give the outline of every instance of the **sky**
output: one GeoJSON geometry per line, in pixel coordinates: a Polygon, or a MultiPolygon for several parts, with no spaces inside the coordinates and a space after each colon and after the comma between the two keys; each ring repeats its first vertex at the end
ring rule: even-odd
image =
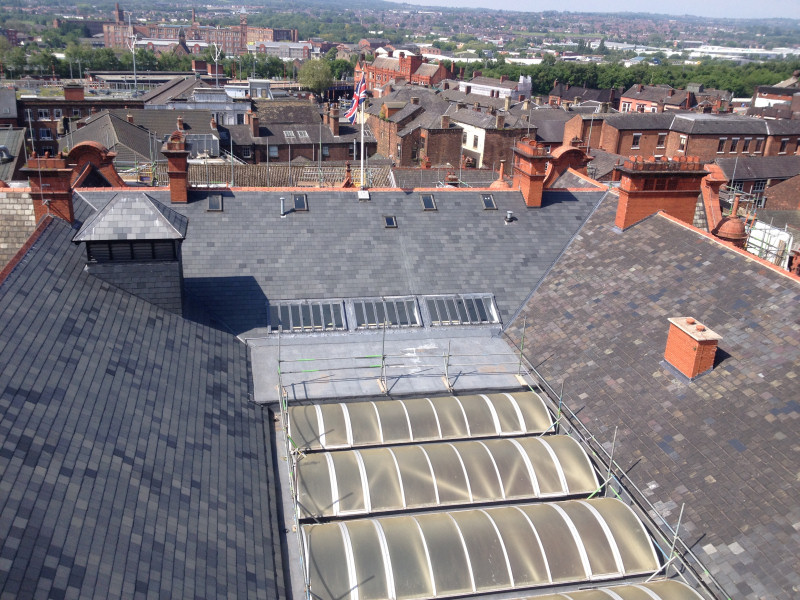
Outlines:
{"type": "Polygon", "coordinates": [[[763,18],[782,17],[800,19],[800,0],[770,0],[763,2],[754,2],[750,0],[705,0],[701,2],[694,0],[647,1],[635,4],[627,0],[605,0],[601,2],[594,0],[572,0],[568,3],[558,5],[548,2],[528,0],[520,0],[499,5],[497,1],[487,0],[400,0],[406,3],[418,5],[500,9],[537,12],[556,10],[575,12],[643,12],[680,15],[686,14],[705,17],[750,18],[763,18]]]}

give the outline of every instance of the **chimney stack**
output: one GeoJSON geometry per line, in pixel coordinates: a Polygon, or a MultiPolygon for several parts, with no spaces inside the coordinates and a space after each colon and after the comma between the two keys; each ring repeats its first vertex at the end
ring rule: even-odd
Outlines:
{"type": "Polygon", "coordinates": [[[414,96],[416,97],[411,97],[410,102],[411,100],[411,104],[415,105],[419,105],[419,101],[420,101],[419,97],[414,96]]]}
{"type": "Polygon", "coordinates": [[[184,125],[182,116],[179,115],[177,118],[177,128],[179,131],[183,131],[184,129],[184,125]]]}
{"type": "Polygon", "coordinates": [[[254,138],[260,137],[260,127],[259,118],[255,112],[251,111],[248,113],[250,114],[251,136],[254,138]]]}
{"type": "Polygon", "coordinates": [[[127,122],[131,124],[135,123],[134,122],[134,118],[132,114],[128,113],[126,116],[127,122]]]}
{"type": "Polygon", "coordinates": [[[339,106],[334,105],[331,109],[329,121],[332,135],[336,136],[340,136],[340,127],[339,106]]]}
{"type": "Polygon", "coordinates": [[[551,157],[546,151],[544,147],[534,140],[523,137],[514,148],[513,187],[520,190],[528,207],[541,207],[543,189],[547,165],[551,157]]]}
{"type": "Polygon", "coordinates": [[[449,116],[447,115],[442,115],[441,118],[441,129],[449,129],[450,123],[449,116]]]}
{"type": "Polygon", "coordinates": [[[217,123],[214,117],[212,116],[210,123],[210,127],[212,130],[216,130],[217,128],[217,123]]]}
{"type": "Polygon", "coordinates": [[[161,153],[167,156],[170,193],[171,203],[188,203],[188,160],[189,152],[185,147],[185,136],[182,131],[176,130],[162,147],[161,153]]]}
{"type": "Polygon", "coordinates": [[[693,379],[713,369],[718,342],[722,337],[690,317],[680,317],[678,318],[669,318],[670,326],[664,357],[666,361],[689,379],[693,379]]]}
{"type": "Polygon", "coordinates": [[[83,85],[64,85],[63,89],[64,93],[64,97],[65,101],[85,101],[85,93],[83,85]]]}
{"type": "Polygon", "coordinates": [[[34,153],[20,172],[28,176],[34,208],[34,214],[37,222],[44,216],[49,214],[60,218],[70,223],[74,223],[74,212],[72,198],[71,177],[74,170],[67,165],[66,157],[61,153],[51,158],[47,152],[43,158],[34,153]]]}
{"type": "Polygon", "coordinates": [[[495,123],[495,125],[496,129],[500,130],[504,129],[505,119],[505,117],[504,113],[502,113],[498,112],[496,116],[495,123]]]}
{"type": "Polygon", "coordinates": [[[506,96],[504,100],[504,110],[508,111],[510,109],[511,103],[511,98],[510,96],[506,96]]]}

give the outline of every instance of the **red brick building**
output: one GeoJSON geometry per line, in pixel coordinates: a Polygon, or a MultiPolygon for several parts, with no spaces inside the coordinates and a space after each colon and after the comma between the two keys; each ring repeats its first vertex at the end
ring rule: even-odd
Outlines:
{"type": "Polygon", "coordinates": [[[452,71],[446,68],[440,63],[429,63],[428,60],[418,55],[407,55],[401,52],[399,58],[381,57],[375,58],[371,64],[361,61],[355,67],[355,79],[359,80],[364,72],[368,91],[379,88],[391,81],[403,80],[415,85],[430,86],[437,84],[453,75],[452,71]]]}

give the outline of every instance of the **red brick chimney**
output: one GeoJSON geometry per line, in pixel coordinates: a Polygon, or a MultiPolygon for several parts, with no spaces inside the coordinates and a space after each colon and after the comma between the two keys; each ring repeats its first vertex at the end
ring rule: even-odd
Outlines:
{"type": "Polygon", "coordinates": [[[520,190],[528,207],[541,207],[542,195],[548,161],[552,158],[543,147],[535,141],[524,137],[518,140],[514,149],[513,187],[520,190]]]}
{"type": "Polygon", "coordinates": [[[161,153],[167,156],[170,193],[171,202],[176,203],[188,203],[188,159],[189,151],[185,149],[185,137],[183,132],[176,130],[162,147],[161,153]]]}
{"type": "Polygon", "coordinates": [[[450,119],[448,115],[441,115],[441,123],[440,125],[441,129],[449,129],[450,123],[450,119]]]}
{"type": "Polygon", "coordinates": [[[251,110],[246,113],[246,121],[250,126],[250,132],[252,137],[255,138],[260,136],[259,125],[259,119],[257,115],[254,111],[251,110]]]}
{"type": "Polygon", "coordinates": [[[670,326],[665,352],[666,361],[689,379],[693,379],[698,376],[709,371],[713,368],[718,342],[722,337],[690,317],[681,317],[679,318],[669,318],[670,326]]]}
{"type": "Polygon", "coordinates": [[[334,105],[331,109],[329,122],[332,135],[336,136],[340,136],[340,128],[339,107],[334,105]]]}
{"type": "Polygon", "coordinates": [[[37,157],[35,152],[20,171],[28,176],[31,188],[34,212],[36,221],[49,214],[60,218],[72,224],[74,220],[74,212],[72,200],[71,178],[73,169],[69,167],[65,156],[61,153],[51,158],[47,152],[44,157],[37,157]]]}
{"type": "Polygon", "coordinates": [[[179,131],[183,131],[184,129],[184,125],[182,116],[179,115],[177,118],[177,128],[179,131]]]}
{"type": "Polygon", "coordinates": [[[696,206],[701,189],[702,178],[708,174],[697,157],[680,157],[674,160],[661,160],[651,157],[646,161],[641,157],[634,157],[615,169],[621,173],[618,207],[614,224],[622,230],[661,210],[674,217],[689,224],[693,223],[696,206]]]}
{"type": "Polygon", "coordinates": [[[497,113],[495,121],[495,128],[499,130],[500,130],[504,129],[505,121],[505,115],[501,113],[497,113]]]}
{"type": "Polygon", "coordinates": [[[63,89],[64,93],[64,97],[65,101],[84,101],[85,97],[85,93],[83,85],[64,85],[63,89]]]}
{"type": "Polygon", "coordinates": [[[127,122],[131,124],[135,123],[134,122],[134,118],[132,114],[128,113],[126,116],[127,122]]]}

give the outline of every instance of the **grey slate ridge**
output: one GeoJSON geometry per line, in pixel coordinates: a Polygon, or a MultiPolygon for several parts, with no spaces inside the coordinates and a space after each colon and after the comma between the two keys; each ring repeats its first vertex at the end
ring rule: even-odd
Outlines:
{"type": "Polygon", "coordinates": [[[526,341],[535,340],[526,356],[556,388],[564,380],[565,401],[609,451],[615,427],[619,427],[614,455],[665,518],[674,526],[685,502],[681,533],[731,598],[795,599],[800,586],[800,519],[797,434],[800,406],[797,383],[800,367],[800,282],[662,216],[653,216],[621,233],[614,229],[615,197],[608,195],[508,329],[512,340],[519,343],[523,318],[527,319],[526,341]],[[721,336],[715,369],[689,383],[663,364],[670,317],[692,316],[721,336]]]}
{"type": "MultiPolygon", "coordinates": [[[[0,288],[0,594],[4,598],[144,598],[272,598],[285,597],[278,574],[282,571],[273,544],[276,516],[266,414],[251,401],[252,383],[246,346],[225,333],[175,316],[85,273],[82,249],[70,243],[75,230],[56,218],[0,288]]],[[[78,219],[89,217],[85,204],[77,207],[78,219]]]]}
{"type": "Polygon", "coordinates": [[[151,240],[184,239],[188,223],[187,218],[142,192],[123,192],[115,195],[103,208],[87,219],[73,239],[74,242],[128,240],[151,240]]]}
{"type": "Polygon", "coordinates": [[[82,142],[89,141],[96,142],[117,153],[116,162],[145,164],[149,162],[151,154],[159,148],[161,144],[155,144],[147,130],[142,127],[128,122],[123,116],[106,111],[102,111],[85,119],[86,125],[58,139],[59,150],[64,151],[82,142]]]}
{"type": "MultiPolygon", "coordinates": [[[[486,292],[494,294],[502,320],[511,317],[592,210],[604,192],[547,192],[541,209],[527,209],[519,191],[493,191],[498,211],[484,211],[480,192],[467,188],[435,194],[438,211],[423,211],[418,193],[396,191],[372,192],[370,202],[359,202],[355,191],[307,191],[309,212],[292,212],[280,218],[280,197],[287,194],[278,191],[240,192],[225,197],[223,213],[207,212],[205,196],[198,193],[187,205],[172,205],[172,209],[188,217],[192,228],[182,247],[185,292],[237,334],[266,327],[268,301],[293,299],[374,297],[384,295],[432,294],[486,292]],[[384,229],[383,215],[395,215],[398,220],[398,229],[384,229]],[[518,220],[508,225],[503,221],[507,210],[512,210],[518,220]]],[[[84,196],[97,206],[110,194],[85,192],[84,196]]],[[[168,193],[153,192],[153,197],[168,202],[168,193]]]]}

